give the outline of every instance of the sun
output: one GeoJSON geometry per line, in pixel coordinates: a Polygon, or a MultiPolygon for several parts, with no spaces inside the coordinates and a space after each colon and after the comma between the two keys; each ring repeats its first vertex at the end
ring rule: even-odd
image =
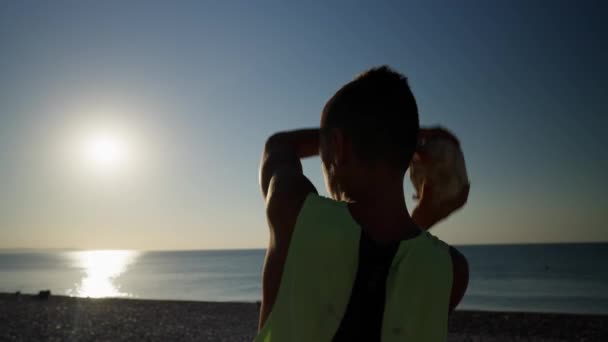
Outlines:
{"type": "Polygon", "coordinates": [[[117,171],[126,167],[129,161],[130,153],[129,145],[126,138],[116,132],[108,131],[99,131],[90,133],[84,137],[81,146],[81,150],[82,158],[86,166],[98,171],[108,172],[111,171],[117,171]]]}

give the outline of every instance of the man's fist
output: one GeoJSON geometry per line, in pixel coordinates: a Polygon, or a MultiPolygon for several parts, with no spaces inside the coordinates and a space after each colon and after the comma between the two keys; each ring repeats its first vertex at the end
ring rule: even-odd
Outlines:
{"type": "Polygon", "coordinates": [[[463,156],[458,139],[448,131],[442,128],[420,129],[418,148],[410,166],[410,177],[418,194],[413,197],[419,201],[418,205],[414,212],[418,218],[425,222],[416,222],[427,229],[434,224],[445,218],[455,211],[461,208],[467,201],[470,187],[463,156]]]}

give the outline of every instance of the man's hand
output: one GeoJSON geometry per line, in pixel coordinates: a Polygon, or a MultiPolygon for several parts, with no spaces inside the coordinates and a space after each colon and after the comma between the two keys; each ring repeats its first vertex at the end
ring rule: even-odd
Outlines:
{"type": "MultiPolygon", "coordinates": [[[[470,187],[470,185],[465,186],[459,195],[448,201],[438,202],[432,197],[435,193],[432,187],[435,186],[426,180],[422,187],[422,191],[414,197],[418,200],[418,204],[412,214],[413,220],[422,228],[427,230],[440,221],[446,218],[455,211],[463,207],[467,203],[470,187]]],[[[423,146],[425,142],[434,138],[446,138],[454,142],[460,147],[458,139],[450,132],[440,127],[434,127],[427,129],[420,129],[419,136],[419,146],[423,146]]],[[[422,150],[419,150],[414,157],[424,160],[425,156],[422,150]]]]}
{"type": "Polygon", "coordinates": [[[460,146],[460,143],[457,137],[446,129],[442,127],[438,126],[426,128],[419,128],[418,139],[419,146],[425,143],[425,142],[434,138],[443,138],[448,139],[455,143],[458,146],[460,146]]]}

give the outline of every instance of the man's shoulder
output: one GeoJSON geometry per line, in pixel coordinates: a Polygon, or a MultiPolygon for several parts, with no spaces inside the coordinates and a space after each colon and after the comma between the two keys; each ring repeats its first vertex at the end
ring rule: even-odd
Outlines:
{"type": "Polygon", "coordinates": [[[313,221],[317,223],[325,222],[329,223],[334,222],[338,218],[342,219],[344,215],[346,206],[345,202],[338,201],[315,193],[310,193],[306,197],[298,214],[298,221],[304,221],[309,222],[313,221]]]}
{"type": "Polygon", "coordinates": [[[420,233],[421,235],[419,238],[425,243],[423,244],[430,246],[433,250],[442,251],[447,251],[451,248],[449,244],[444,241],[440,238],[428,231],[423,231],[420,233]]]}
{"type": "Polygon", "coordinates": [[[343,207],[345,204],[345,202],[338,201],[316,193],[311,193],[306,197],[306,202],[309,202],[316,208],[331,209],[343,207]]]}

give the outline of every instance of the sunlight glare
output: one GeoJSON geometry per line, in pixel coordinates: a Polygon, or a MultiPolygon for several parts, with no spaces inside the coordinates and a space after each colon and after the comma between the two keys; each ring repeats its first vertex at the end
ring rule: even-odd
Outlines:
{"type": "Polygon", "coordinates": [[[100,297],[128,297],[131,295],[120,291],[120,286],[115,284],[116,278],[125,272],[128,266],[135,261],[138,256],[138,252],[126,250],[94,250],[92,251],[73,252],[77,267],[82,268],[85,274],[81,280],[80,284],[76,284],[75,289],[67,294],[83,297],[99,298],[100,297]]]}

